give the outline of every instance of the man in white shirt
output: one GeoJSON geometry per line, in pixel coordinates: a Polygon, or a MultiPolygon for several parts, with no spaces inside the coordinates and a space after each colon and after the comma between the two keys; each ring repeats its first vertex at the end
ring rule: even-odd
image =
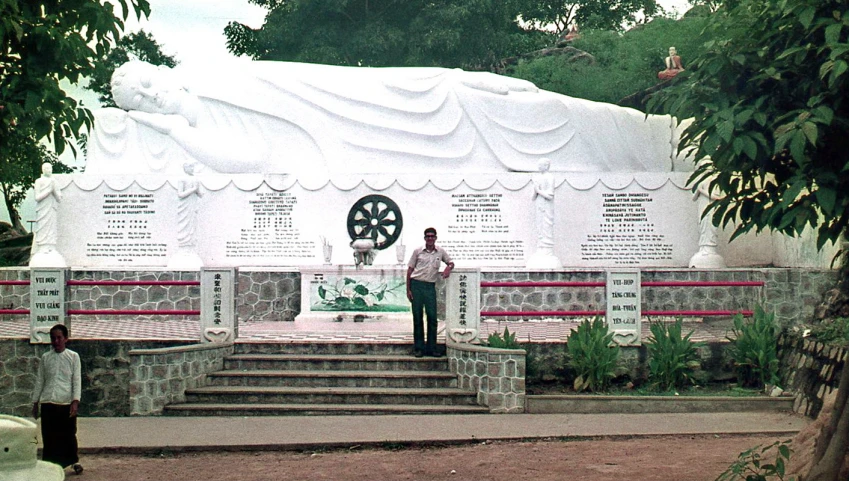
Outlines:
{"type": "Polygon", "coordinates": [[[65,325],[57,324],[50,331],[52,349],[44,354],[39,365],[32,397],[34,418],[42,417],[41,427],[43,446],[43,461],[52,462],[63,467],[72,466],[76,474],[82,474],[83,468],[79,463],[76,433],[77,429],[77,416],[81,394],[81,364],[79,354],[65,347],[68,337],[68,331],[65,325]]]}
{"type": "Polygon", "coordinates": [[[448,278],[454,265],[448,253],[443,249],[435,245],[437,234],[436,230],[431,227],[424,231],[425,246],[414,250],[408,263],[407,280],[407,296],[412,304],[412,309],[414,329],[414,356],[419,357],[426,355],[437,357],[441,355],[436,346],[437,322],[437,312],[436,283],[439,277],[439,269],[443,261],[447,266],[441,275],[443,279],[448,278]],[[425,343],[424,327],[422,311],[424,309],[427,320],[427,342],[425,343]]]}

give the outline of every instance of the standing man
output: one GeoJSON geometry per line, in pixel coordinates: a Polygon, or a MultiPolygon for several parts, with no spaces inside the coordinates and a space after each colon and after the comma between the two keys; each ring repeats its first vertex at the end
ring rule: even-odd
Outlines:
{"type": "Polygon", "coordinates": [[[440,266],[443,261],[447,266],[441,275],[444,280],[449,277],[454,264],[446,251],[434,244],[437,238],[436,229],[430,227],[424,230],[425,246],[414,250],[409,261],[406,279],[407,289],[407,297],[411,301],[414,327],[414,357],[421,357],[425,355],[437,357],[441,356],[436,346],[437,324],[437,312],[436,283],[438,279],[440,266]],[[425,344],[424,328],[422,311],[423,307],[427,318],[427,341],[425,344]]]}
{"type": "Polygon", "coordinates": [[[73,469],[76,474],[81,474],[84,468],[79,464],[77,436],[77,416],[81,394],[81,364],[79,354],[65,347],[68,337],[68,331],[66,326],[57,323],[50,331],[52,349],[44,354],[39,365],[32,397],[33,403],[33,417],[37,419],[39,415],[39,403],[41,407],[41,429],[43,445],[43,461],[54,463],[64,468],[73,465],[73,469]]]}

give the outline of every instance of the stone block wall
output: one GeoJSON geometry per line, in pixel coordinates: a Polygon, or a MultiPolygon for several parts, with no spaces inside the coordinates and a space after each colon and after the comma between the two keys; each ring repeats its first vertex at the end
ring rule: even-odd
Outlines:
{"type": "Polygon", "coordinates": [[[821,302],[825,293],[836,285],[838,281],[838,275],[836,270],[815,269],[777,269],[761,269],[765,286],[764,306],[767,311],[775,313],[776,322],[782,327],[786,328],[799,323],[808,322],[814,318],[815,309],[821,302]]]}
{"type": "MultiPolygon", "coordinates": [[[[765,300],[765,288],[753,286],[717,286],[705,287],[685,286],[677,287],[647,286],[642,288],[642,309],[666,311],[675,310],[752,310],[756,304],[763,304],[765,300]]],[[[642,271],[641,282],[700,281],[704,282],[735,281],[764,281],[763,273],[756,270],[709,270],[681,269],[680,270],[642,271]]]]}
{"type": "MultiPolygon", "coordinates": [[[[782,328],[811,318],[824,293],[836,284],[837,274],[833,270],[811,269],[764,268],[712,270],[680,269],[642,270],[642,281],[764,281],[764,287],[644,287],[642,291],[642,310],[750,310],[758,303],[774,314],[782,328]]],[[[295,271],[242,271],[238,273],[237,315],[241,321],[292,321],[300,311],[300,274],[295,271]]],[[[74,309],[200,309],[200,288],[195,286],[77,286],[72,289],[68,307],[74,309]]],[[[605,287],[568,288],[496,287],[481,289],[481,309],[488,311],[536,311],[573,310],[580,311],[605,310],[605,287]]],[[[482,281],[542,281],[605,282],[604,270],[582,270],[551,272],[482,272],[482,281]]],[[[137,271],[72,271],[71,278],[77,280],[198,280],[198,272],[137,271]]],[[[29,309],[29,286],[0,286],[0,308],[29,309]]],[[[0,269],[0,279],[29,280],[29,270],[25,268],[0,269]]],[[[444,283],[440,283],[438,302],[439,315],[444,318],[444,283]]]]}
{"type": "Polygon", "coordinates": [[[154,349],[137,349],[129,352],[130,360],[129,403],[131,415],[160,415],[166,404],[185,401],[185,390],[204,385],[207,374],[224,368],[224,357],[233,355],[233,343],[210,343],[154,349]]]}
{"type": "MultiPolygon", "coordinates": [[[[124,286],[96,285],[94,286],[73,286],[67,305],[69,309],[150,310],[154,309],[173,310],[200,310],[200,286],[162,286],[156,285],[124,286]]],[[[71,280],[123,281],[199,281],[199,272],[146,271],[71,271],[71,280]]],[[[197,320],[196,316],[168,316],[140,315],[135,317],[141,319],[197,320]]],[[[87,316],[93,319],[108,318],[104,316],[87,316]]]]}
{"type": "MultiPolygon", "coordinates": [[[[80,340],[71,339],[67,346],[80,355],[82,367],[82,390],[80,413],[84,416],[126,416],[130,414],[130,351],[135,349],[158,348],[179,344],[179,342],[149,341],[112,341],[80,340]]],[[[31,396],[38,365],[42,354],[51,348],[47,345],[32,345],[25,339],[0,339],[0,413],[22,416],[31,416],[31,396]]]]}
{"type": "Polygon", "coordinates": [[[841,372],[845,367],[849,358],[849,349],[826,345],[812,340],[803,338],[797,334],[784,333],[779,338],[780,373],[785,389],[795,392],[794,412],[816,418],[820,412],[827,397],[835,395],[839,382],[841,372]]]}
{"type": "MultiPolygon", "coordinates": [[[[691,269],[642,270],[641,282],[664,281],[764,281],[764,287],[737,286],[717,287],[642,287],[642,310],[753,310],[758,303],[769,312],[775,313],[778,324],[783,327],[810,319],[825,292],[836,284],[837,276],[836,271],[819,269],[791,269],[766,268],[758,269],[695,270],[691,269]]],[[[553,287],[487,287],[481,291],[481,309],[487,311],[555,311],[559,310],[582,311],[605,310],[605,287],[553,287]]],[[[571,282],[605,282],[605,271],[587,271],[575,272],[482,272],[482,280],[490,282],[552,281],[571,282]]]]}
{"type": "MultiPolygon", "coordinates": [[[[30,285],[0,285],[0,309],[30,309],[30,285]]],[[[0,280],[9,281],[29,281],[30,277],[30,271],[26,268],[4,268],[0,270],[0,280]]],[[[25,315],[14,315],[15,318],[25,318],[25,315]]],[[[5,317],[10,315],[2,315],[5,317]]]]}
{"type": "MultiPolygon", "coordinates": [[[[560,288],[520,287],[481,287],[481,311],[544,311],[565,310],[584,311],[605,309],[605,287],[560,288]]],[[[481,272],[481,282],[604,282],[605,276],[604,271],[583,271],[581,272],[481,272]]]]}
{"type": "Polygon", "coordinates": [[[237,315],[240,320],[265,321],[293,321],[300,310],[301,293],[300,276],[299,272],[283,272],[245,271],[239,270],[238,275],[238,280],[236,306],[237,315]]]}
{"type": "Polygon", "coordinates": [[[525,397],[525,377],[526,363],[524,350],[498,349],[480,346],[448,342],[447,351],[451,372],[457,374],[460,388],[477,391],[477,400],[480,405],[487,406],[492,413],[524,413],[525,397]]]}

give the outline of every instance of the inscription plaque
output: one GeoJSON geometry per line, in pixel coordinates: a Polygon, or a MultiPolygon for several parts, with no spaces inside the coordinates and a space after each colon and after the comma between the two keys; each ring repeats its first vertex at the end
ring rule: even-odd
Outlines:
{"type": "Polygon", "coordinates": [[[621,345],[641,345],[641,319],[640,271],[636,269],[608,271],[606,290],[607,301],[606,318],[610,330],[614,332],[614,341],[621,345]]]}

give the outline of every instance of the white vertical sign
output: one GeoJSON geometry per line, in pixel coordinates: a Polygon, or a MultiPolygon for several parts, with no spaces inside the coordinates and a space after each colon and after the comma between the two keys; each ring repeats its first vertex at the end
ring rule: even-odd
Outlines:
{"type": "Polygon", "coordinates": [[[446,337],[455,342],[466,343],[475,341],[479,338],[480,320],[480,270],[473,268],[455,268],[447,280],[446,289],[446,337]]]}
{"type": "Polygon", "coordinates": [[[614,332],[614,341],[620,345],[641,345],[641,306],[640,271],[636,269],[607,270],[607,277],[606,294],[607,300],[606,319],[610,330],[614,332]]]}
{"type": "Polygon", "coordinates": [[[201,338],[202,342],[232,342],[236,340],[238,330],[235,308],[235,300],[236,296],[235,285],[237,272],[236,268],[211,269],[203,268],[201,272],[201,338]]]}
{"type": "Polygon", "coordinates": [[[50,328],[57,324],[64,324],[70,331],[70,322],[65,310],[66,290],[66,271],[61,269],[35,269],[31,269],[30,285],[30,343],[37,344],[50,344],[50,328]]]}

